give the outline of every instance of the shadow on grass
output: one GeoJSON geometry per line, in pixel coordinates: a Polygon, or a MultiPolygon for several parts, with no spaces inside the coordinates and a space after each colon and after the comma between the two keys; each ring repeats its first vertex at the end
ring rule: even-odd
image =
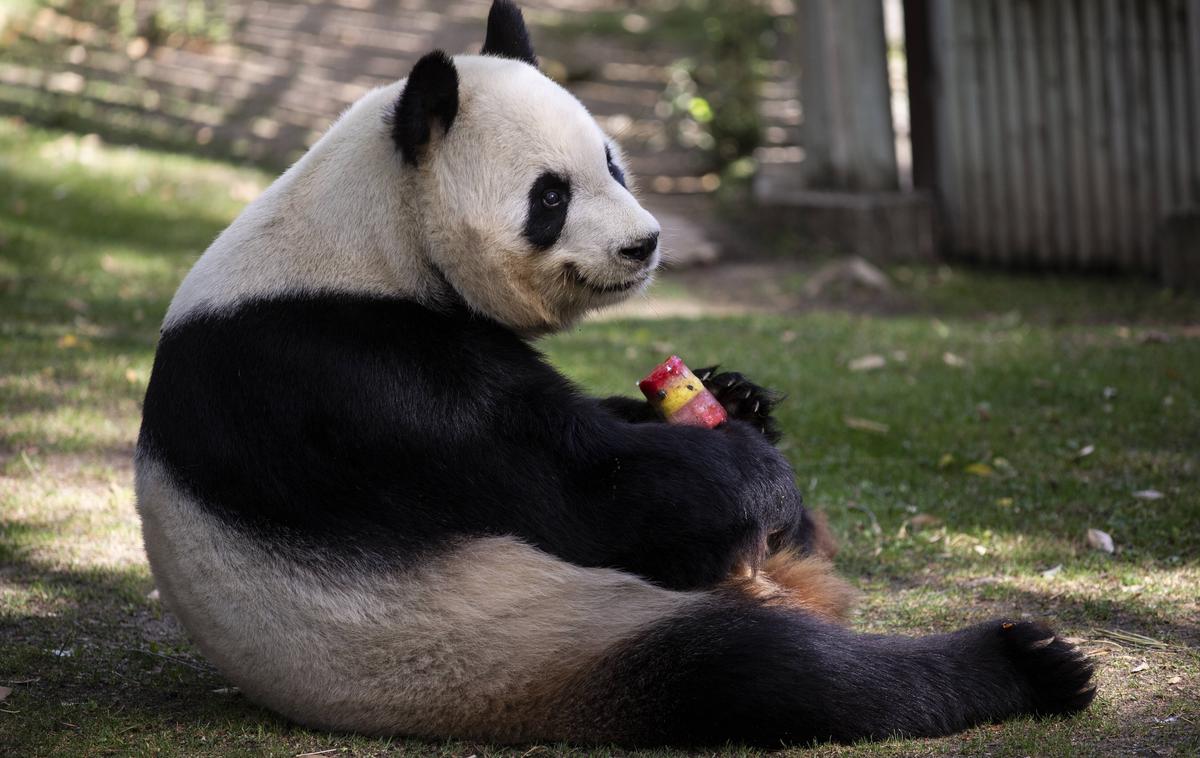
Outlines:
{"type": "Polygon", "coordinates": [[[1130,598],[1097,598],[1072,599],[1053,589],[1041,591],[1004,587],[997,592],[1001,602],[1026,611],[1040,609],[1051,613],[1056,623],[1081,629],[1086,636],[1090,634],[1088,627],[1096,629],[1116,629],[1148,636],[1169,644],[1191,647],[1194,654],[1200,655],[1200,619],[1174,617],[1152,603],[1130,598]]]}
{"type": "Polygon", "coordinates": [[[212,692],[229,686],[189,645],[181,630],[147,595],[153,586],[144,569],[53,570],[13,556],[11,547],[0,550],[6,564],[0,575],[10,592],[28,596],[21,610],[0,615],[0,680],[15,690],[5,704],[17,712],[0,716],[27,754],[38,754],[65,739],[85,740],[89,750],[101,751],[122,746],[121,732],[153,729],[172,733],[178,728],[223,721],[282,722],[240,697],[212,692]]]}

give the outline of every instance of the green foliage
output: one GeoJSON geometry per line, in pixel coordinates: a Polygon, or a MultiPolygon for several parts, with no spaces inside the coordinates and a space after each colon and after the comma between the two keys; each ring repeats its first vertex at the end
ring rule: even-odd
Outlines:
{"type": "MultiPolygon", "coordinates": [[[[759,93],[766,73],[765,67],[779,36],[792,23],[789,17],[771,15],[758,0],[735,2],[728,0],[663,0],[648,4],[641,13],[607,11],[572,21],[559,29],[567,35],[600,34],[631,36],[641,40],[658,40],[689,53],[670,66],[668,83],[655,112],[668,121],[675,140],[683,146],[701,148],[711,157],[713,168],[723,172],[748,158],[761,141],[762,122],[759,110],[759,93]]],[[[744,178],[747,173],[744,162],[730,178],[744,178]]]]}
{"type": "Polygon", "coordinates": [[[694,54],[679,60],[671,67],[670,83],[664,95],[664,102],[669,105],[669,115],[675,119],[680,140],[693,143],[712,154],[716,166],[723,168],[751,154],[760,142],[762,129],[758,100],[763,74],[762,69],[779,22],[755,3],[730,3],[723,0],[688,0],[661,14],[658,21],[668,37],[683,37],[694,54]]]}

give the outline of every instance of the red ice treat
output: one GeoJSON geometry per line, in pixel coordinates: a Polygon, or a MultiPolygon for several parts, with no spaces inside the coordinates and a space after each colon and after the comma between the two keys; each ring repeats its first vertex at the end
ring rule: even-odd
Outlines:
{"type": "Polygon", "coordinates": [[[671,356],[639,383],[639,387],[650,403],[664,418],[668,423],[713,428],[727,420],[725,409],[694,375],[678,356],[671,356]]]}

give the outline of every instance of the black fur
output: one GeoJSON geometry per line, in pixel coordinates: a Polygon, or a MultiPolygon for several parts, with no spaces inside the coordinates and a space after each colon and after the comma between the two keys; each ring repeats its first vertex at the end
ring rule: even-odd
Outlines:
{"type": "Polygon", "coordinates": [[[537,178],[531,186],[528,196],[528,211],[524,231],[524,236],[536,250],[546,250],[553,246],[559,238],[565,225],[571,198],[571,185],[567,178],[552,172],[546,172],[537,178]],[[552,207],[543,202],[547,191],[557,192],[562,202],[552,207]]]}
{"type": "Polygon", "coordinates": [[[613,396],[599,401],[600,405],[608,411],[621,418],[632,423],[661,422],[662,418],[656,410],[645,400],[619,396],[613,396]]]}
{"type": "Polygon", "coordinates": [[[576,565],[619,567],[672,588],[707,587],[728,577],[735,565],[755,555],[770,534],[797,532],[804,517],[789,465],[751,426],[735,421],[717,430],[628,422],[604,403],[584,397],[525,342],[498,324],[471,315],[462,307],[441,314],[405,301],[332,297],[252,302],[222,316],[197,317],[163,333],[145,403],[139,453],[161,461],[200,502],[223,519],[275,543],[298,543],[300,559],[320,560],[331,551],[395,565],[461,536],[513,534],[576,565]]]}
{"type": "Polygon", "coordinates": [[[459,103],[459,83],[457,71],[451,58],[444,51],[435,51],[420,58],[410,73],[403,91],[393,111],[391,123],[393,141],[407,163],[417,166],[420,151],[431,139],[433,121],[439,122],[444,132],[448,133],[457,115],[459,103]]]}
{"type": "Polygon", "coordinates": [[[766,607],[738,598],[715,601],[707,610],[671,619],[597,663],[592,676],[581,688],[594,703],[592,710],[607,715],[598,727],[628,743],[713,745],[731,741],[770,746],[832,740],[845,742],[894,736],[935,736],[1022,714],[1044,715],[1073,713],[1089,705],[1096,691],[1088,684],[1093,670],[1083,655],[1040,624],[991,621],[952,633],[917,638],[862,635],[793,610],[766,607]]]}
{"type": "Polygon", "coordinates": [[[696,369],[695,374],[722,404],[730,417],[747,422],[759,430],[773,443],[778,442],[782,435],[772,414],[777,405],[785,399],[784,394],[755,384],[738,372],[717,373],[719,366],[696,369]]]}
{"type": "Polygon", "coordinates": [[[495,0],[489,13],[485,42],[481,52],[486,55],[492,55],[524,61],[536,67],[538,63],[521,10],[510,0],[495,0]]]}

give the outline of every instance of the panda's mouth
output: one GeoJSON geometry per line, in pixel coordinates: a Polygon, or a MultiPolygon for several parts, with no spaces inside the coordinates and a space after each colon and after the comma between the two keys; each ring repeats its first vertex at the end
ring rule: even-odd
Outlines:
{"type": "Polygon", "coordinates": [[[564,270],[569,278],[578,285],[599,294],[613,294],[627,291],[645,282],[651,273],[651,269],[646,269],[627,281],[614,284],[599,284],[591,281],[581,273],[574,264],[569,262],[564,265],[564,270]]]}

